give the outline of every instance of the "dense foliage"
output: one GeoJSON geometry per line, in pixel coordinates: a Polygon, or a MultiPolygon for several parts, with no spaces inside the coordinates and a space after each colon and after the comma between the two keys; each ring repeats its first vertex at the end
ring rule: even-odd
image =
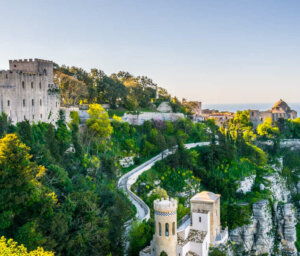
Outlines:
{"type": "MultiPolygon", "coordinates": [[[[110,178],[110,168],[105,168],[108,156],[103,149],[89,146],[93,143],[97,143],[94,138],[87,136],[89,132],[84,129],[80,132],[78,114],[72,113],[73,118],[69,125],[69,130],[62,115],[55,126],[46,123],[30,124],[26,121],[17,124],[17,126],[7,125],[2,131],[3,137],[0,142],[0,170],[1,174],[0,185],[1,190],[0,194],[1,208],[0,234],[8,238],[12,238],[23,244],[30,250],[40,246],[48,250],[54,251],[56,255],[123,255],[124,222],[132,216],[133,211],[126,197],[115,189],[115,180],[110,178]]],[[[104,140],[103,133],[94,135],[104,140]]],[[[111,141],[104,132],[105,141],[111,141]]],[[[98,117],[91,118],[102,120],[102,116],[98,117]]],[[[5,117],[1,123],[6,123],[5,117]]]]}
{"type": "Polygon", "coordinates": [[[209,132],[205,139],[211,142],[210,146],[199,147],[189,150],[185,149],[182,143],[179,143],[175,154],[169,156],[163,160],[156,163],[152,169],[140,176],[134,187],[135,190],[152,209],[153,205],[153,200],[162,196],[157,195],[157,186],[166,191],[166,195],[178,198],[178,220],[189,212],[189,199],[194,193],[203,190],[208,190],[222,195],[221,206],[221,220],[224,227],[228,226],[231,229],[249,223],[251,214],[251,207],[254,202],[270,197],[268,191],[261,191],[258,184],[268,182],[262,177],[269,171],[266,165],[268,160],[267,155],[264,151],[254,145],[253,140],[256,136],[252,129],[252,125],[249,120],[249,111],[239,112],[227,127],[216,127],[213,122],[207,122],[207,126],[209,132]],[[251,192],[245,195],[237,192],[240,180],[252,175],[256,176],[255,184],[251,192]]]}
{"type": "Polygon", "coordinates": [[[10,256],[21,256],[19,255],[26,256],[54,256],[54,253],[45,251],[44,250],[43,248],[39,248],[35,250],[28,252],[27,248],[22,245],[20,245],[11,239],[7,240],[3,237],[1,237],[0,240],[0,251],[1,255],[10,256]]]}
{"type": "MultiPolygon", "coordinates": [[[[57,67],[55,73],[56,79],[60,86],[61,99],[64,105],[72,105],[82,103],[90,104],[88,112],[90,117],[85,126],[80,126],[79,113],[71,112],[71,122],[66,123],[63,112],[55,125],[44,123],[30,124],[27,120],[12,126],[4,112],[0,117],[0,218],[0,235],[24,245],[19,247],[11,240],[1,239],[0,245],[7,250],[31,250],[41,247],[58,255],[124,255],[125,222],[134,216],[134,210],[125,195],[116,189],[116,183],[121,174],[133,167],[122,168],[119,163],[120,159],[128,156],[133,157],[136,165],[168,148],[177,147],[176,152],[158,163],[149,171],[143,174],[135,185],[136,191],[152,209],[154,199],[170,196],[178,198],[178,220],[189,212],[188,198],[196,192],[204,189],[222,194],[222,225],[231,229],[249,222],[252,204],[258,200],[269,199],[268,191],[259,189],[259,184],[267,184],[263,176],[270,171],[266,163],[283,154],[284,167],[282,174],[291,186],[295,186],[299,178],[299,151],[280,152],[278,145],[280,138],[300,138],[300,119],[292,120],[279,119],[275,124],[268,120],[259,126],[255,132],[249,118],[249,111],[238,112],[227,125],[219,128],[211,121],[195,124],[186,118],[175,122],[161,121],[146,121],[142,126],[134,126],[121,122],[119,117],[114,115],[117,111],[151,109],[162,101],[168,100],[174,111],[189,112],[176,98],[171,98],[169,94],[146,77],[135,77],[128,73],[121,72],[107,76],[100,70],[85,71],[80,68],[57,67]],[[238,181],[255,174],[255,181],[252,191],[244,195],[237,193],[238,181]],[[255,139],[264,140],[273,140],[274,144],[267,153],[253,144],[255,139]],[[210,140],[210,146],[186,150],[182,144],[210,140]],[[99,102],[110,104],[112,120],[99,102]],[[157,91],[160,98],[154,100],[157,91]]],[[[154,231],[152,219],[148,222],[134,222],[130,231],[129,255],[136,255],[150,240],[154,231]]],[[[299,193],[292,198],[299,209],[299,193]]],[[[39,249],[42,255],[52,255],[39,249]]],[[[299,224],[297,230],[300,237],[299,224]]]]}
{"type": "Polygon", "coordinates": [[[138,76],[136,77],[127,72],[121,71],[117,73],[114,73],[109,76],[105,74],[102,70],[94,69],[88,72],[80,68],[74,67],[60,66],[56,65],[55,74],[55,83],[59,84],[61,99],[61,105],[78,105],[83,103],[88,104],[97,103],[104,104],[109,104],[112,109],[119,109],[118,113],[123,113],[126,111],[134,111],[138,110],[147,111],[155,111],[155,108],[163,101],[169,102],[174,112],[190,113],[190,109],[187,104],[183,105],[176,97],[172,98],[168,92],[163,88],[160,87],[149,78],[145,76],[138,76]]]}
{"type": "Polygon", "coordinates": [[[27,121],[21,122],[15,126],[10,124],[4,113],[0,118],[0,130],[2,138],[0,142],[0,189],[0,200],[5,203],[0,205],[0,235],[4,235],[8,239],[12,238],[25,246],[30,250],[40,246],[59,255],[123,255],[124,249],[124,223],[133,216],[134,210],[126,197],[120,191],[116,190],[116,181],[125,169],[120,168],[119,160],[126,156],[134,156],[136,164],[160,152],[166,148],[187,141],[197,141],[205,138],[204,126],[187,120],[179,120],[175,123],[167,122],[149,121],[140,126],[131,126],[127,123],[122,123],[118,117],[114,117],[111,122],[106,112],[100,105],[91,104],[89,112],[90,117],[86,126],[80,127],[80,120],[77,112],[71,112],[71,121],[66,125],[63,112],[55,125],[44,123],[31,124],[27,121]]]}

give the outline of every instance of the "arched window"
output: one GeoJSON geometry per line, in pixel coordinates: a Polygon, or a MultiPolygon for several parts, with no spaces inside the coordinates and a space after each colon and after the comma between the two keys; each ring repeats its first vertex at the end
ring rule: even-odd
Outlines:
{"type": "Polygon", "coordinates": [[[160,237],[162,232],[161,227],[161,223],[159,223],[159,235],[160,237]]]}
{"type": "Polygon", "coordinates": [[[42,106],[42,99],[40,99],[40,106],[42,106]]]}
{"type": "Polygon", "coordinates": [[[41,82],[39,82],[39,87],[41,90],[41,82]]]}
{"type": "Polygon", "coordinates": [[[22,88],[25,89],[25,83],[26,82],[22,81],[22,88]]]}
{"type": "Polygon", "coordinates": [[[34,106],[34,99],[32,99],[32,106],[34,106]]]}
{"type": "Polygon", "coordinates": [[[47,70],[45,68],[43,71],[44,76],[45,75],[47,75],[47,70]]]}
{"type": "Polygon", "coordinates": [[[33,90],[33,82],[31,82],[31,87],[33,90]]]}
{"type": "Polygon", "coordinates": [[[173,222],[172,225],[172,234],[175,235],[175,222],[173,222]]]}
{"type": "Polygon", "coordinates": [[[167,222],[165,225],[165,236],[169,236],[169,225],[167,222]]]}

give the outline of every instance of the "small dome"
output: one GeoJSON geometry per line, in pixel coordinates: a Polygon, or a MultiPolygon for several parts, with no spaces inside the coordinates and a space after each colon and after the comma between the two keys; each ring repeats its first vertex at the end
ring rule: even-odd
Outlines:
{"type": "Polygon", "coordinates": [[[291,110],[287,103],[281,99],[280,100],[276,102],[272,108],[272,110],[278,109],[277,110],[281,108],[285,111],[288,112],[286,111],[291,111],[291,110]]]}

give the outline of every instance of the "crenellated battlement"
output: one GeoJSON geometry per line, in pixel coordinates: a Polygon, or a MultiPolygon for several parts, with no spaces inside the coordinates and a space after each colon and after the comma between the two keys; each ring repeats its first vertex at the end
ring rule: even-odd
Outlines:
{"type": "Polygon", "coordinates": [[[177,200],[172,198],[171,199],[167,198],[167,199],[162,198],[161,200],[159,199],[155,200],[154,203],[154,210],[158,212],[176,212],[177,210],[177,200]]]}
{"type": "Polygon", "coordinates": [[[35,58],[36,59],[28,59],[10,60],[9,63],[9,69],[12,70],[18,70],[28,74],[45,75],[47,76],[49,84],[53,82],[53,62],[48,60],[44,60],[35,58]]]}
{"type": "Polygon", "coordinates": [[[39,122],[56,123],[60,106],[59,97],[59,89],[58,85],[54,84],[53,75],[53,61],[34,59],[25,59],[9,60],[9,70],[0,70],[0,110],[7,114],[13,124],[26,120],[33,122],[39,122]]]}
{"type": "Polygon", "coordinates": [[[23,59],[13,60],[9,60],[9,63],[12,64],[16,64],[31,63],[37,62],[42,63],[47,63],[51,64],[54,62],[47,60],[45,60],[36,58],[34,59],[23,59]]]}

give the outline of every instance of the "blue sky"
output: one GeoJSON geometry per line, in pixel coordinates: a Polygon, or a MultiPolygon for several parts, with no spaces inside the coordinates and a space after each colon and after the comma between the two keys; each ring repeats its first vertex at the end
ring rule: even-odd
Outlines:
{"type": "Polygon", "coordinates": [[[146,75],[174,95],[192,100],[200,100],[206,103],[252,103],[273,102],[281,98],[289,102],[300,102],[300,1],[278,0],[168,0],[87,0],[83,1],[39,0],[0,0],[0,69],[8,69],[8,59],[35,58],[43,58],[52,60],[59,64],[73,65],[88,69],[95,67],[103,70],[108,74],[121,70],[128,71],[135,75],[146,75]]]}

